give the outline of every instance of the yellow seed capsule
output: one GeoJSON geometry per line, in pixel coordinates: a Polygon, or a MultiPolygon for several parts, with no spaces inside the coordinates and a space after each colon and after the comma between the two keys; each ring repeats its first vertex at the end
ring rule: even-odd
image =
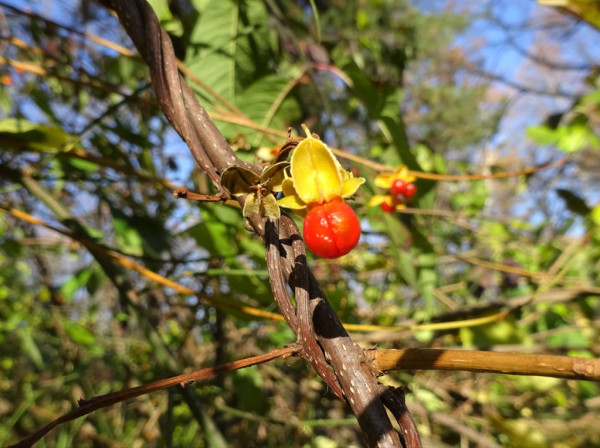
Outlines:
{"type": "Polygon", "coordinates": [[[298,144],[294,151],[291,161],[291,172],[295,190],[300,199],[307,204],[316,203],[320,204],[341,197],[343,188],[343,182],[336,159],[329,148],[321,141],[312,137],[308,137],[298,144]]]}

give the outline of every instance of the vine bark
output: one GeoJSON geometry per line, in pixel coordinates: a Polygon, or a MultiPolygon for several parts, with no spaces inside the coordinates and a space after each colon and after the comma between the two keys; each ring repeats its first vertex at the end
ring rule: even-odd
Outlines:
{"type": "MultiPolygon", "coordinates": [[[[303,355],[340,398],[346,399],[357,419],[370,447],[419,447],[418,437],[401,438],[388,417],[382,396],[390,403],[404,403],[402,391],[383,391],[377,380],[377,375],[361,348],[354,344],[326,299],[318,283],[307,266],[303,243],[298,228],[292,219],[284,215],[278,222],[270,222],[257,218],[250,220],[255,231],[266,243],[268,265],[275,298],[290,327],[297,333],[303,355]],[[295,310],[283,283],[287,283],[294,292],[299,305],[295,310]],[[396,402],[389,398],[390,394],[397,396],[396,402]]],[[[215,186],[220,189],[220,173],[230,166],[238,165],[259,173],[260,167],[239,160],[229,146],[178,71],[177,63],[169,36],[160,26],[151,6],[144,0],[102,0],[103,4],[116,11],[123,26],[149,68],[153,86],[161,108],[170,123],[188,145],[199,167],[205,171],[215,186]]],[[[398,418],[398,424],[412,426],[402,428],[402,434],[416,434],[412,419],[398,418]]]]}

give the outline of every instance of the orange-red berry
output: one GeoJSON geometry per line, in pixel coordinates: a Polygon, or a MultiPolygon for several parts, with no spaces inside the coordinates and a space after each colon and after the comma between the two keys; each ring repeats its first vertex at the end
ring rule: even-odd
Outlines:
{"type": "Polygon", "coordinates": [[[403,195],[407,184],[404,180],[399,179],[395,179],[390,188],[390,190],[391,194],[395,196],[400,194],[403,195]]]}
{"type": "Polygon", "coordinates": [[[415,184],[410,182],[407,182],[401,179],[395,179],[390,188],[390,193],[401,202],[403,203],[412,198],[417,192],[417,188],[415,184]]]}
{"type": "Polygon", "coordinates": [[[352,208],[342,200],[336,200],[312,206],[304,218],[303,234],[306,245],[316,255],[326,258],[337,258],[349,253],[358,243],[361,232],[359,220],[352,208]]]}
{"type": "Polygon", "coordinates": [[[381,210],[387,213],[392,213],[395,211],[395,207],[392,205],[388,204],[388,202],[387,201],[383,201],[380,206],[381,210]]]}
{"type": "Polygon", "coordinates": [[[415,184],[413,183],[409,183],[405,186],[404,191],[404,197],[405,195],[407,199],[411,199],[417,192],[417,188],[415,184]]]}

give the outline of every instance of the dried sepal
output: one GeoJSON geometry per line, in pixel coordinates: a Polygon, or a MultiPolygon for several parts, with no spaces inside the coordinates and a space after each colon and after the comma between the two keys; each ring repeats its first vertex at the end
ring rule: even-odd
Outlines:
{"type": "Polygon", "coordinates": [[[231,166],[225,170],[221,176],[221,184],[228,193],[234,196],[240,196],[251,192],[253,186],[258,184],[261,178],[254,172],[239,166],[231,166]]]}
{"type": "Polygon", "coordinates": [[[248,218],[257,214],[262,217],[273,219],[280,219],[280,210],[275,197],[273,193],[281,192],[283,188],[282,185],[286,177],[285,171],[289,166],[289,162],[278,162],[265,167],[260,176],[249,170],[239,166],[230,167],[224,171],[221,177],[221,182],[224,189],[230,194],[234,196],[238,196],[247,195],[243,209],[243,217],[248,218]]]}
{"type": "Polygon", "coordinates": [[[282,192],[282,184],[286,176],[285,173],[286,168],[290,166],[290,162],[279,162],[270,165],[265,168],[262,173],[260,177],[260,183],[265,186],[268,191],[273,192],[282,192]]]}
{"type": "Polygon", "coordinates": [[[263,217],[274,220],[279,219],[281,215],[280,209],[276,199],[273,194],[268,194],[267,196],[263,197],[260,204],[260,208],[259,212],[263,217]]]}
{"type": "Polygon", "coordinates": [[[244,218],[247,218],[257,214],[260,212],[260,201],[256,193],[250,193],[246,198],[242,212],[244,218]]]}

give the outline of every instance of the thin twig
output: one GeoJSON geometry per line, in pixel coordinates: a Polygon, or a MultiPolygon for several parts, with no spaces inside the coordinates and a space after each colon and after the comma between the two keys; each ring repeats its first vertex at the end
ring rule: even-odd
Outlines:
{"type": "Polygon", "coordinates": [[[295,344],[282,349],[278,349],[265,354],[228,363],[157,381],[144,385],[126,389],[104,395],[78,401],[79,407],[54,420],[21,441],[8,448],[30,448],[45,435],[57,426],[61,424],[91,413],[97,410],[108,407],[121,402],[176,386],[185,387],[196,382],[207,379],[219,374],[229,372],[264,363],[280,358],[286,358],[294,355],[300,349],[295,344]]]}

